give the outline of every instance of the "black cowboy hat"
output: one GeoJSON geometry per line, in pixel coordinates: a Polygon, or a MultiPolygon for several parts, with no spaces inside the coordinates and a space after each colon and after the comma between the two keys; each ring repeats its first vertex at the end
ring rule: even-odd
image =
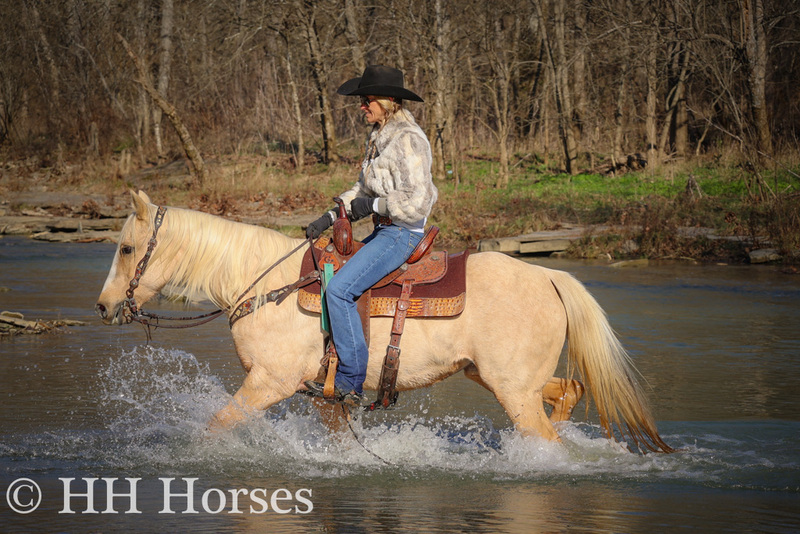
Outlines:
{"type": "Polygon", "coordinates": [[[423,102],[422,98],[404,87],[404,79],[402,71],[390,67],[379,65],[366,66],[361,77],[351,79],[342,84],[337,90],[338,94],[350,96],[363,96],[368,95],[392,97],[423,102]]]}

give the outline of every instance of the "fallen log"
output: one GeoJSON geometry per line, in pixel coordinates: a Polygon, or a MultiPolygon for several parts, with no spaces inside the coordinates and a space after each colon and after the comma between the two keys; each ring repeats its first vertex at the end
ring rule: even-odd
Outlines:
{"type": "Polygon", "coordinates": [[[73,326],[85,326],[85,322],[67,319],[51,321],[40,321],[42,320],[31,321],[24,319],[23,314],[15,312],[4,311],[0,313],[0,336],[6,336],[24,334],[39,334],[47,332],[57,331],[64,327],[73,326]]]}

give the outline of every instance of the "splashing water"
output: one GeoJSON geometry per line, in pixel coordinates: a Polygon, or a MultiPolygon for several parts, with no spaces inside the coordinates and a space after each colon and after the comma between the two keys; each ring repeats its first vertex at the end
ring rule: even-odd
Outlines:
{"type": "MultiPolygon", "coordinates": [[[[405,413],[354,413],[353,430],[366,448],[390,464],[384,464],[362,448],[349,432],[330,434],[307,398],[297,395],[231,431],[210,436],[205,423],[231,399],[221,380],[189,352],[153,347],[135,347],[112,359],[98,372],[101,430],[69,430],[30,436],[6,454],[73,462],[144,474],[208,472],[231,475],[247,475],[254,472],[283,476],[338,478],[355,476],[400,477],[406,479],[450,478],[499,480],[570,480],[585,479],[691,481],[715,487],[745,487],[796,491],[797,445],[786,442],[787,449],[768,458],[725,425],[710,431],[705,424],[664,436],[682,450],[675,454],[631,454],[624,446],[604,437],[596,424],[568,422],[558,425],[562,444],[522,437],[510,428],[498,428],[488,416],[459,414],[430,417],[426,415],[434,401],[426,391],[405,394],[401,401],[413,407],[405,413]],[[786,473],[769,481],[759,474],[765,471],[786,473]]],[[[783,433],[780,423],[774,432],[783,433]]]]}

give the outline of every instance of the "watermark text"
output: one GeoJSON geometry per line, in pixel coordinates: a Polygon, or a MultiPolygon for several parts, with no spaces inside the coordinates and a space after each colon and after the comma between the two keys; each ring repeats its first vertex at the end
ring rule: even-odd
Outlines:
{"type": "MultiPolygon", "coordinates": [[[[250,488],[228,488],[208,487],[195,477],[183,477],[177,478],[163,477],[151,482],[148,494],[152,504],[153,488],[160,499],[160,510],[142,510],[139,501],[141,494],[141,478],[95,477],[64,477],[60,480],[59,514],[139,514],[151,512],[161,514],[263,514],[267,513],[284,514],[308,514],[313,511],[312,488],[303,488],[292,490],[284,488],[271,489],[262,487],[250,488]]],[[[6,502],[10,509],[19,514],[29,514],[38,509],[44,499],[54,497],[44,495],[38,483],[29,478],[18,478],[6,487],[6,502]]]]}

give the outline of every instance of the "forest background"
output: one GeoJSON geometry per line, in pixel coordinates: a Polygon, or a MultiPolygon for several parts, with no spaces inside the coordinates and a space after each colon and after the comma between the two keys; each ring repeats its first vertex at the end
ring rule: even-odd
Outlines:
{"type": "MultiPolygon", "coordinates": [[[[431,140],[440,199],[431,221],[443,228],[443,242],[473,245],[480,239],[556,228],[566,223],[625,227],[616,236],[577,243],[573,254],[738,260],[745,258],[746,247],[774,246],[790,262],[800,248],[800,2],[781,0],[227,0],[62,0],[11,0],[0,5],[0,197],[24,190],[80,191],[122,196],[129,187],[144,187],[155,201],[197,208],[236,218],[246,211],[315,214],[356,179],[367,129],[355,99],[336,95],[335,88],[370,64],[394,65],[405,72],[406,85],[426,100],[408,105],[431,140]],[[678,227],[709,227],[717,234],[747,237],[745,248],[730,249],[730,241],[678,238],[678,227]]],[[[278,226],[300,235],[300,227],[278,226]]]]}

